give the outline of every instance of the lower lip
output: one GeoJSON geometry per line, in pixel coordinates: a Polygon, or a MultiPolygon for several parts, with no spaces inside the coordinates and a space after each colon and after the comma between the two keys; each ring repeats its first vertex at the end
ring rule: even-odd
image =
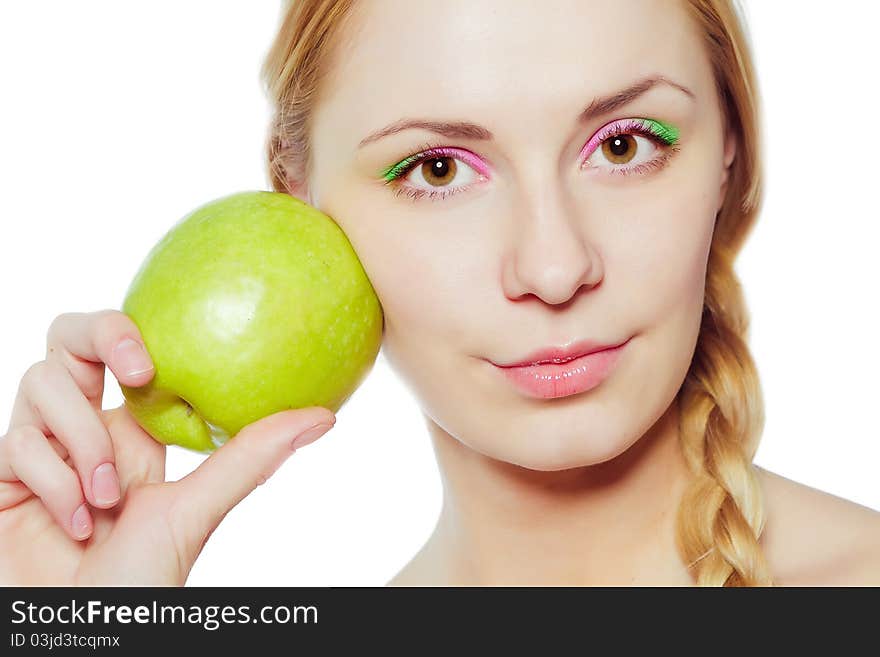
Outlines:
{"type": "Polygon", "coordinates": [[[587,391],[597,386],[610,375],[621,353],[629,340],[614,348],[591,353],[563,363],[548,363],[517,367],[504,367],[496,366],[517,389],[532,397],[543,399],[564,397],[587,391]]]}

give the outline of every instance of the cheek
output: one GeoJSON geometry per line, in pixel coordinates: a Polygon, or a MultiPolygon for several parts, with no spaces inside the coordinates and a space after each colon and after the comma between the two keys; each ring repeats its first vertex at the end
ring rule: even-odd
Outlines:
{"type": "Polygon", "coordinates": [[[425,226],[412,226],[412,218],[400,219],[387,213],[380,217],[366,217],[362,225],[347,227],[346,231],[382,304],[385,321],[383,352],[390,362],[410,380],[418,380],[420,371],[408,371],[411,367],[426,372],[435,371],[443,365],[430,360],[442,356],[434,346],[440,344],[466,344],[474,328],[467,328],[467,318],[473,318],[479,311],[480,304],[469,291],[475,289],[468,281],[467,266],[470,256],[464,254],[447,239],[425,237],[425,226]]]}
{"type": "Polygon", "coordinates": [[[605,253],[607,275],[614,278],[613,286],[626,300],[627,313],[644,328],[668,320],[670,316],[682,313],[692,317],[702,307],[707,260],[714,228],[714,196],[708,193],[709,185],[704,181],[670,186],[669,192],[647,206],[639,205],[639,213],[628,216],[623,220],[626,227],[605,253]]]}

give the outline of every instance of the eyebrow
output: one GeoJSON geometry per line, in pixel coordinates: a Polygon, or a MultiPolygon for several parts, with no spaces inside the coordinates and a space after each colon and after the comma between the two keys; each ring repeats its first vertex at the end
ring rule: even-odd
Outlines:
{"type": "MultiPolygon", "coordinates": [[[[367,136],[359,142],[358,149],[389,135],[413,128],[421,128],[451,138],[462,138],[480,140],[493,140],[493,133],[485,127],[470,122],[460,121],[445,122],[422,119],[401,119],[367,136]]],[[[659,84],[670,85],[688,95],[691,99],[695,99],[695,95],[689,88],[661,75],[654,75],[642,79],[623,89],[603,97],[594,99],[577,117],[577,124],[585,124],[600,116],[607,114],[626,105],[659,84]]]]}

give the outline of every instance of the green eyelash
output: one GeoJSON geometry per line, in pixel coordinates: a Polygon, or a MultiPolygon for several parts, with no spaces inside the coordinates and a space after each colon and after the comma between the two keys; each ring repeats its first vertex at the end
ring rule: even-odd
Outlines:
{"type": "Polygon", "coordinates": [[[671,145],[677,142],[680,134],[679,130],[670,124],[651,119],[643,119],[643,122],[654,135],[663,141],[668,145],[671,145]]]}
{"type": "Polygon", "coordinates": [[[432,151],[441,149],[440,147],[431,143],[425,143],[420,146],[419,152],[412,155],[399,162],[388,167],[379,172],[379,176],[388,184],[399,178],[405,173],[411,164],[421,159],[427,159],[430,155],[432,151]]]}
{"type": "Polygon", "coordinates": [[[399,177],[402,172],[406,170],[408,164],[417,158],[414,156],[404,160],[397,164],[395,164],[380,172],[381,177],[389,182],[399,177]]]}
{"type": "MultiPolygon", "coordinates": [[[[640,118],[627,121],[621,121],[610,124],[594,138],[598,142],[603,141],[611,136],[625,132],[633,131],[651,135],[668,146],[674,146],[678,141],[680,134],[679,129],[672,125],[656,119],[640,118]]],[[[435,149],[440,152],[441,148],[429,143],[423,145],[420,152],[409,157],[380,171],[379,176],[386,184],[390,184],[403,176],[414,162],[429,157],[435,149]]]]}

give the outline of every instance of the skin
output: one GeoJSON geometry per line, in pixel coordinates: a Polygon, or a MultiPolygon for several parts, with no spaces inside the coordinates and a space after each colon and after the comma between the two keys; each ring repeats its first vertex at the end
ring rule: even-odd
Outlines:
{"type": "MultiPolygon", "coordinates": [[[[440,11],[426,3],[375,0],[359,4],[353,32],[326,82],[313,125],[314,169],[296,192],[336,219],[357,251],[385,311],[384,353],[420,401],[442,475],[444,503],[432,536],[389,584],[691,585],[674,547],[673,519],[686,476],[677,446],[675,398],[693,354],[702,306],[707,253],[736,145],[726,133],[707,61],[684,14],[666,1],[557,1],[549,14],[536,3],[505,3],[505,12],[495,14],[496,3],[454,0],[440,11]],[[412,202],[377,182],[378,172],[420,149],[429,133],[411,130],[357,149],[363,136],[402,117],[468,120],[490,127],[496,140],[449,139],[446,143],[493,162],[486,183],[442,201],[412,202]],[[611,377],[587,394],[539,402],[514,391],[485,360],[512,361],[541,346],[584,338],[610,343],[632,338],[611,377]],[[642,116],[668,122],[681,131],[681,151],[660,171],[616,178],[578,169],[580,148],[609,120],[642,116]],[[657,72],[691,89],[694,98],[660,85],[625,108],[578,127],[573,119],[590,100],[657,72]],[[424,34],[432,34],[430,57],[416,57],[424,34]]],[[[232,507],[273,474],[294,450],[316,439],[336,418],[322,407],[284,411],[247,426],[181,481],[165,481],[165,448],[142,431],[125,407],[101,409],[106,368],[120,383],[134,387],[148,384],[155,372],[146,350],[119,351],[127,337],[143,345],[135,323],[121,312],[60,314],[48,328],[46,354],[23,375],[6,434],[0,441],[0,584],[182,584],[210,535],[232,507]]],[[[767,529],[760,539],[777,583],[796,585],[880,584],[880,513],[759,469],[767,507],[767,529]]]]}
{"type": "MultiPolygon", "coordinates": [[[[678,447],[676,395],[688,368],[697,339],[710,241],[737,143],[726,129],[708,58],[683,7],[663,1],[562,1],[550,12],[540,3],[496,3],[455,0],[442,6],[390,0],[362,3],[324,86],[312,127],[313,163],[307,181],[290,181],[296,194],[333,216],[351,240],[380,298],[385,312],[384,354],[420,401],[442,475],[445,497],[435,530],[416,556],[389,584],[691,584],[674,546],[673,520],[686,475],[678,447]],[[614,343],[632,338],[611,377],[589,393],[551,400],[530,399],[515,391],[486,360],[516,361],[536,348],[585,338],[614,343]],[[681,148],[662,170],[627,176],[587,175],[579,167],[581,149],[606,122],[643,116],[673,124],[681,131],[681,148]],[[487,180],[444,200],[411,200],[376,182],[382,171],[421,150],[426,140],[471,152],[491,169],[487,180]],[[494,132],[494,140],[440,137],[424,129],[409,129],[357,148],[363,137],[403,117],[471,121],[494,132]],[[579,127],[574,118],[595,97],[610,94],[650,74],[660,74],[692,90],[693,97],[661,84],[626,106],[579,127]]],[[[438,185],[467,188],[478,176],[468,164],[456,158],[458,173],[438,185]]],[[[404,185],[435,189],[418,164],[404,185]]],[[[773,564],[786,563],[783,547],[774,546],[773,564]]]]}
{"type": "Polygon", "coordinates": [[[202,462],[192,473],[177,481],[165,481],[166,447],[143,431],[124,406],[101,410],[106,369],[119,383],[139,388],[154,378],[155,370],[136,325],[124,314],[111,309],[88,313],[64,313],[53,320],[47,332],[46,358],[32,365],[22,377],[7,432],[0,441],[0,585],[183,585],[195,561],[217,525],[238,502],[266,480],[299,448],[318,437],[308,429],[317,423],[335,423],[335,415],[321,407],[297,409],[269,415],[243,428],[233,439],[202,462]],[[127,352],[120,348],[128,339],[142,345],[127,352]]]}

